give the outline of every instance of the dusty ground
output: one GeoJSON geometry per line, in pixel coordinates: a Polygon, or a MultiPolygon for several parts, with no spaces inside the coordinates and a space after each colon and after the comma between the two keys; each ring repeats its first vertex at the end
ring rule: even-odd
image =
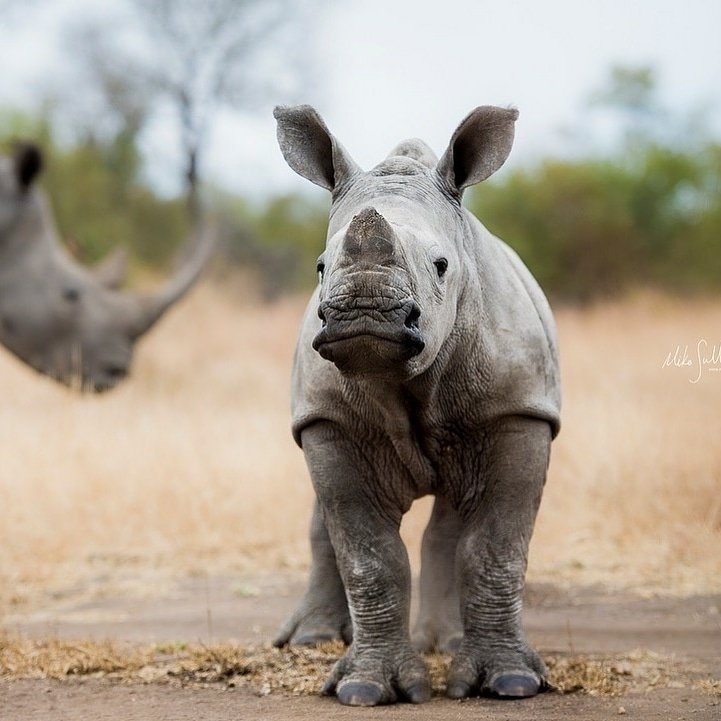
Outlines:
{"type": "Polygon", "coordinates": [[[476,721],[490,719],[497,721],[567,721],[572,718],[587,721],[605,721],[619,717],[649,721],[719,721],[719,702],[709,697],[679,689],[662,689],[647,695],[628,696],[621,699],[547,695],[520,702],[503,702],[481,699],[458,702],[437,698],[422,706],[400,705],[370,709],[342,707],[332,699],[309,697],[259,697],[244,690],[181,688],[162,686],[111,685],[100,682],[74,683],[53,683],[38,681],[24,681],[0,686],[0,690],[6,693],[4,718],[8,721],[157,721],[198,721],[247,721],[263,719],[269,721],[314,721],[360,719],[391,721],[410,719],[417,721],[444,719],[456,721],[476,721]]]}
{"type": "MultiPolygon", "coordinates": [[[[113,719],[290,719],[343,719],[347,718],[418,719],[552,719],[581,718],[593,721],[621,715],[641,719],[721,719],[721,690],[708,682],[721,679],[721,595],[643,599],[627,593],[609,593],[593,587],[561,590],[545,583],[529,586],[526,603],[526,626],[532,640],[549,659],[556,663],[570,657],[596,660],[619,685],[621,696],[549,693],[532,700],[509,703],[480,698],[460,703],[437,697],[425,707],[399,706],[374,710],[343,709],[335,701],[314,696],[297,696],[257,683],[191,683],[184,685],[154,674],[152,683],[88,677],[65,680],[29,679],[0,681],[0,716],[3,721],[113,719]]],[[[87,602],[72,598],[48,600],[43,609],[6,618],[5,631],[31,638],[94,639],[112,638],[146,645],[151,642],[179,647],[181,641],[210,646],[231,640],[242,646],[268,641],[303,589],[302,576],[293,571],[223,577],[187,578],[174,584],[167,595],[134,599],[108,598],[87,602]]],[[[326,668],[310,672],[310,686],[321,682],[326,668]]],[[[267,649],[267,656],[280,653],[267,649]]]]}

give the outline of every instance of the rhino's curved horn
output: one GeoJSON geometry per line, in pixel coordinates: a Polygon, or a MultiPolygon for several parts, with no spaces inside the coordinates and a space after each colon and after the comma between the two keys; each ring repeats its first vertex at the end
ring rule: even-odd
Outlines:
{"type": "Polygon", "coordinates": [[[133,328],[133,335],[136,337],[144,333],[152,327],[158,319],[194,285],[204,270],[215,246],[218,233],[217,223],[213,221],[205,223],[194,231],[187,258],[177,273],[166,286],[154,295],[140,297],[139,316],[133,328]]]}
{"type": "Polygon", "coordinates": [[[113,290],[119,289],[125,281],[127,275],[128,263],[128,255],[127,251],[124,247],[119,246],[108,254],[90,270],[93,276],[103,287],[113,290]]]}

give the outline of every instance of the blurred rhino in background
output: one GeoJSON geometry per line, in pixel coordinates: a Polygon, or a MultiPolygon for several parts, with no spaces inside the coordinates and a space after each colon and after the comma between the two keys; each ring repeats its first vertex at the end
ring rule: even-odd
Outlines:
{"type": "Polygon", "coordinates": [[[135,342],[178,300],[193,286],[207,263],[213,245],[211,233],[197,231],[188,258],[171,281],[156,294],[121,293],[117,289],[122,280],[124,262],[121,254],[112,254],[93,271],[84,268],[75,262],[61,245],[47,198],[34,184],[43,164],[41,152],[35,145],[17,144],[13,158],[0,156],[0,342],[20,359],[38,371],[68,385],[77,386],[86,391],[101,392],[112,388],[128,375],[135,342]]]}

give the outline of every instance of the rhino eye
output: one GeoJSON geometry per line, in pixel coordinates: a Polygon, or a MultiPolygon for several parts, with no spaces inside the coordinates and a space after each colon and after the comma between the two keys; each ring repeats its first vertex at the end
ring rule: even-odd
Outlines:
{"type": "Polygon", "coordinates": [[[440,258],[433,262],[438,272],[437,273],[439,278],[443,277],[447,270],[448,264],[448,260],[444,258],[440,258]]]}
{"type": "Polygon", "coordinates": [[[78,290],[74,288],[65,288],[62,294],[64,299],[70,303],[74,303],[78,301],[80,294],[78,290]]]}
{"type": "Polygon", "coordinates": [[[105,369],[106,374],[111,378],[116,379],[120,379],[124,378],[127,374],[127,370],[123,367],[119,366],[110,366],[105,369]]]}

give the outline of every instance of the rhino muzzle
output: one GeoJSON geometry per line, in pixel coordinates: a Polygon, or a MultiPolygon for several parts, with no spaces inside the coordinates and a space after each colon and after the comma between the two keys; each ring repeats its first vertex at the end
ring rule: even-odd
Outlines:
{"type": "Polygon", "coordinates": [[[367,207],[354,216],[344,236],[339,256],[323,300],[319,303],[318,314],[323,322],[322,328],[313,340],[313,347],[324,358],[332,362],[343,372],[375,374],[396,368],[421,353],[425,345],[418,323],[422,311],[406,288],[399,286],[398,279],[402,276],[396,236],[388,221],[372,207],[367,207]]]}
{"type": "Polygon", "coordinates": [[[323,326],[313,341],[313,347],[324,358],[334,363],[341,371],[356,372],[383,370],[407,361],[421,353],[426,346],[417,323],[421,311],[414,301],[409,300],[393,308],[379,308],[377,303],[365,306],[355,303],[352,310],[341,310],[326,301],[319,306],[319,315],[323,321],[323,326]]]}

